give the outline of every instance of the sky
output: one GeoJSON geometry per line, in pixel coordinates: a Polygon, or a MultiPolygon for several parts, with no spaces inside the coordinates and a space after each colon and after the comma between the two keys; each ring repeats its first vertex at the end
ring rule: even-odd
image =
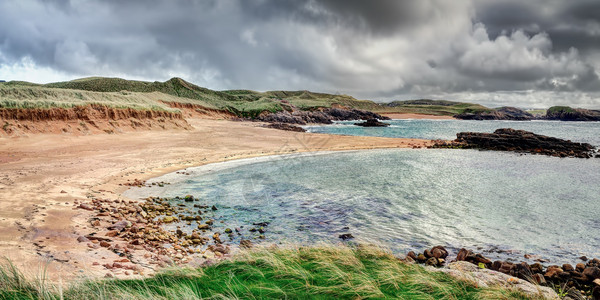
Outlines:
{"type": "Polygon", "coordinates": [[[21,80],[39,83],[62,81],[91,76],[102,76],[162,82],[176,76],[210,89],[301,90],[347,94],[360,99],[383,101],[427,98],[474,102],[492,106],[510,105],[525,108],[540,108],[555,105],[568,105],[587,108],[600,108],[600,1],[594,0],[346,0],[5,0],[0,2],[0,80],[21,80]]]}

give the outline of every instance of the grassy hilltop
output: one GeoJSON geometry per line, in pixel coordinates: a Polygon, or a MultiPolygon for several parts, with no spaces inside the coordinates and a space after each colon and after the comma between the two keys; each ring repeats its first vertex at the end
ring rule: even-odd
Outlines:
{"type": "Polygon", "coordinates": [[[274,112],[295,109],[307,110],[337,106],[367,110],[380,113],[415,113],[441,115],[453,115],[465,112],[472,112],[489,110],[488,108],[475,104],[436,100],[395,101],[387,104],[382,104],[367,100],[358,100],[351,96],[301,91],[277,91],[259,92],[248,90],[238,90],[216,91],[198,86],[179,78],[173,78],[164,82],[149,82],[129,80],[117,78],[89,77],[70,81],[45,84],[37,84],[19,81],[15,81],[0,83],[0,108],[48,108],[57,107],[68,108],[80,105],[99,104],[117,108],[130,108],[146,110],[155,110],[176,111],[168,103],[173,102],[191,104],[213,109],[228,111],[242,117],[254,117],[264,111],[274,112]]]}

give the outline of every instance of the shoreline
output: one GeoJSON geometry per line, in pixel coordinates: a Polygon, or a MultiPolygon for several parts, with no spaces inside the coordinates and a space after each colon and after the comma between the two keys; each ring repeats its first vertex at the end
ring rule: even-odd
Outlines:
{"type": "Polygon", "coordinates": [[[4,138],[10,142],[0,145],[0,226],[0,250],[18,267],[25,270],[36,270],[48,261],[59,261],[48,264],[47,271],[50,280],[70,278],[83,274],[93,277],[101,277],[107,273],[101,264],[119,259],[118,255],[105,248],[93,249],[77,242],[77,238],[92,230],[87,218],[92,217],[87,210],[75,209],[78,204],[93,199],[129,200],[121,195],[128,187],[124,185],[128,180],[145,180],[193,166],[244,158],[290,153],[388,148],[405,148],[426,147],[432,143],[428,140],[341,136],[305,133],[297,133],[263,128],[257,123],[238,122],[219,120],[187,119],[194,129],[187,130],[145,131],[131,132],[113,135],[93,135],[79,136],[56,134],[38,134],[15,138],[4,138]]]}

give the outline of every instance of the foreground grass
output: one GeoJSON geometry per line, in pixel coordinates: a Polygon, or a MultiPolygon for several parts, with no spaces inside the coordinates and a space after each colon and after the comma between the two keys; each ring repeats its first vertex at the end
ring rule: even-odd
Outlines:
{"type": "Polygon", "coordinates": [[[239,255],[234,259],[200,269],[173,269],[144,280],[103,280],[87,281],[65,288],[45,283],[41,280],[29,281],[12,265],[7,264],[0,268],[0,299],[207,299],[241,298],[248,299],[278,298],[303,299],[327,299],[334,298],[351,299],[374,298],[427,299],[530,299],[520,293],[504,289],[479,289],[468,283],[455,280],[444,273],[430,272],[419,266],[404,264],[387,252],[377,248],[360,246],[355,248],[323,246],[306,248],[258,250],[239,255]]]}

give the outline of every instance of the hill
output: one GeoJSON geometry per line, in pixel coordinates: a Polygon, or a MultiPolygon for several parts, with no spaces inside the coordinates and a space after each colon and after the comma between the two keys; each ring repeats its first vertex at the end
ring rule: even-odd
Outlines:
{"type": "Polygon", "coordinates": [[[476,104],[443,100],[417,99],[419,100],[395,101],[381,105],[384,107],[381,112],[413,113],[418,114],[424,114],[439,115],[452,116],[467,113],[487,112],[492,111],[492,109],[476,104]]]}

